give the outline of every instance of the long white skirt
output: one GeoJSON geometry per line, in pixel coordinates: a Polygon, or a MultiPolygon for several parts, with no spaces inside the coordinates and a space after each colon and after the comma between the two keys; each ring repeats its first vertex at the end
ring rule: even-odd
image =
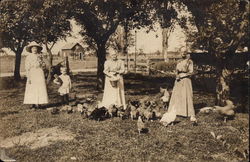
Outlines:
{"type": "Polygon", "coordinates": [[[123,106],[124,109],[126,109],[125,96],[124,88],[124,84],[123,77],[121,76],[117,84],[117,87],[112,87],[111,83],[110,82],[110,78],[108,77],[105,78],[105,84],[103,98],[101,103],[100,106],[108,107],[113,104],[119,106],[123,106]]]}
{"type": "Polygon", "coordinates": [[[30,79],[31,83],[30,85],[27,78],[25,93],[24,98],[24,104],[44,104],[48,103],[48,97],[47,90],[46,86],[44,73],[42,69],[40,68],[32,68],[30,71],[30,79]]]}
{"type": "Polygon", "coordinates": [[[170,101],[168,111],[172,111],[174,108],[176,112],[176,115],[184,116],[186,117],[195,116],[195,112],[193,102],[193,93],[191,79],[187,78],[183,78],[185,79],[181,79],[181,81],[175,81],[175,83],[170,101]]]}

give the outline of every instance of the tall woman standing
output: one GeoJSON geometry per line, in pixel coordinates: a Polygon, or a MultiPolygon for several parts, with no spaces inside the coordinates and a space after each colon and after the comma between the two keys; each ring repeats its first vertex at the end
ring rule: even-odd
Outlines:
{"type": "Polygon", "coordinates": [[[44,72],[43,69],[45,65],[45,63],[43,60],[42,53],[41,55],[42,48],[40,45],[35,42],[31,42],[26,48],[26,49],[29,53],[26,58],[25,62],[25,66],[27,79],[25,92],[24,99],[24,104],[32,104],[32,107],[36,107],[38,108],[40,104],[47,104],[48,102],[48,98],[47,89],[46,85],[44,72]]]}
{"type": "Polygon", "coordinates": [[[108,107],[111,105],[122,106],[123,106],[124,109],[126,109],[125,99],[124,86],[123,75],[125,72],[125,68],[124,63],[123,61],[118,59],[116,53],[114,53],[110,55],[111,59],[107,60],[104,65],[104,71],[103,71],[105,75],[105,84],[103,97],[102,101],[101,106],[108,107]]]}
{"type": "MultiPolygon", "coordinates": [[[[190,54],[189,54],[185,52],[181,54],[183,59],[179,62],[178,63],[176,67],[176,80],[173,89],[172,95],[170,100],[168,112],[166,112],[163,116],[161,120],[163,123],[167,121],[169,122],[168,119],[170,116],[177,115],[186,117],[190,117],[191,122],[195,122],[196,123],[197,121],[195,117],[195,112],[193,102],[193,94],[192,85],[190,77],[192,75],[193,71],[193,62],[190,58],[190,54]]],[[[165,123],[168,124],[170,123],[165,123]]]]}

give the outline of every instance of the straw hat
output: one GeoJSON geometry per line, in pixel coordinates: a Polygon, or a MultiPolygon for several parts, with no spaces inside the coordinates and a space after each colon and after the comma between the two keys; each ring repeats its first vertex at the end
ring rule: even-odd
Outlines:
{"type": "Polygon", "coordinates": [[[38,52],[39,54],[42,50],[43,49],[42,46],[37,43],[33,41],[34,42],[32,42],[26,47],[26,51],[30,52],[31,54],[31,48],[35,46],[36,47],[38,48],[38,52]]]}

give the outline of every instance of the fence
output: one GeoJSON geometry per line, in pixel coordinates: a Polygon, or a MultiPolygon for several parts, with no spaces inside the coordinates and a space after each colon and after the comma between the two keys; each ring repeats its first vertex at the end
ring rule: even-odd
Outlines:
{"type": "Polygon", "coordinates": [[[162,58],[154,59],[156,58],[142,57],[140,59],[140,57],[135,60],[134,58],[129,58],[121,57],[120,59],[124,61],[125,65],[126,71],[130,73],[138,73],[148,75],[151,73],[152,66],[153,64],[158,62],[160,61],[164,61],[164,59],[162,58]]]}

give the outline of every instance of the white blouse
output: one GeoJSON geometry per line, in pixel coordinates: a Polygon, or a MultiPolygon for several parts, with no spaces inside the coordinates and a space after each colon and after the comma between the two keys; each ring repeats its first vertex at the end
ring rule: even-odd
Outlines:
{"type": "Polygon", "coordinates": [[[114,74],[115,73],[124,74],[125,72],[125,66],[123,61],[121,60],[117,60],[115,61],[111,60],[107,60],[104,65],[104,72],[103,70],[104,74],[107,74],[105,75],[110,76],[114,74]]]}

